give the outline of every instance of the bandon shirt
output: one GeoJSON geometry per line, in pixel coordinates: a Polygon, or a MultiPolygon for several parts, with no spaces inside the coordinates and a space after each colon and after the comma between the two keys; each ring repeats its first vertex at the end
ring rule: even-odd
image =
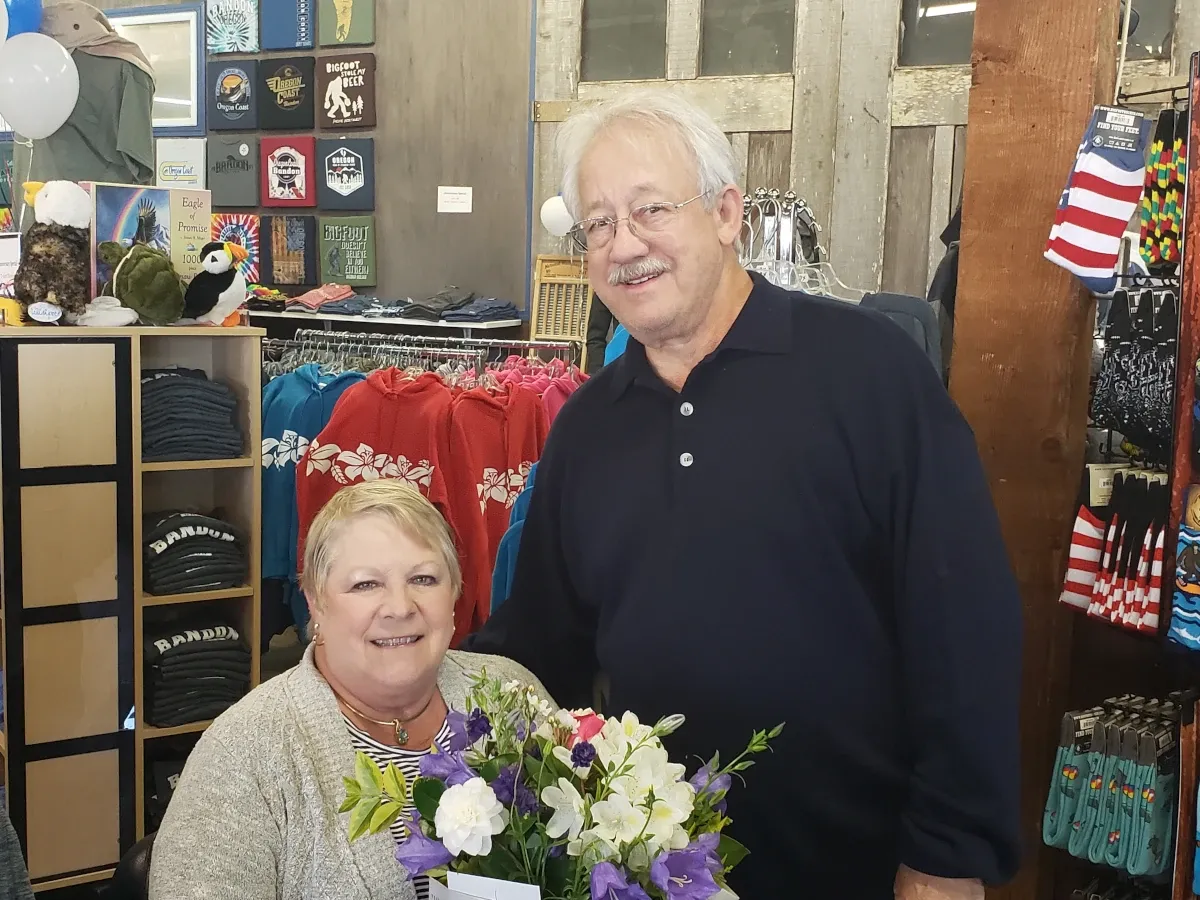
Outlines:
{"type": "Polygon", "coordinates": [[[659,379],[638,342],[577,391],[555,422],[538,469],[509,598],[464,648],[511,657],[532,670],[561,705],[590,705],[595,675],[603,671],[611,684],[606,713],[632,710],[644,721],[683,712],[688,722],[666,742],[673,758],[695,769],[696,757],[733,759],[755,731],[786,722],[786,730],[729,794],[730,830],[752,853],[732,874],[731,886],[741,897],[844,896],[862,900],[890,899],[899,865],[940,877],[1006,880],[1019,865],[1018,701],[1020,686],[1020,602],[972,432],[915,342],[883,316],[844,302],[786,292],[755,276],[750,298],[719,347],[695,368],[678,394],[659,379]]]}

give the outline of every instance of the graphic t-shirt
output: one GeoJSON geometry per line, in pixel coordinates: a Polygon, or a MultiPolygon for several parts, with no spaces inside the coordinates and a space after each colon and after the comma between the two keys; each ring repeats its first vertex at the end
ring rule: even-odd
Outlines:
{"type": "Polygon", "coordinates": [[[261,60],[259,66],[258,77],[261,93],[259,113],[260,127],[265,130],[310,131],[314,128],[315,61],[312,56],[261,60]]]}
{"type": "Polygon", "coordinates": [[[257,60],[214,60],[208,64],[206,86],[207,126],[210,131],[226,131],[230,130],[253,131],[258,128],[258,107],[257,60]]]}
{"type": "Polygon", "coordinates": [[[318,118],[322,129],[370,128],[376,126],[376,61],[373,52],[320,57],[317,62],[318,106],[318,118]]]}
{"type": "Polygon", "coordinates": [[[317,141],[317,161],[318,205],[323,210],[372,211],[375,207],[375,185],[374,140],[370,138],[336,140],[322,139],[317,141]]]}
{"type": "Polygon", "coordinates": [[[208,139],[207,156],[207,181],[213,207],[256,207],[259,201],[259,160],[258,137],[243,135],[210,135],[208,139]]]}
{"type": "Polygon", "coordinates": [[[262,138],[260,145],[263,190],[261,200],[263,206],[313,207],[316,203],[315,170],[315,139],[310,135],[284,138],[262,138]]]}
{"type": "Polygon", "coordinates": [[[265,285],[311,285],[319,283],[317,219],[312,216],[264,216],[262,223],[262,257],[261,276],[265,285]]]}

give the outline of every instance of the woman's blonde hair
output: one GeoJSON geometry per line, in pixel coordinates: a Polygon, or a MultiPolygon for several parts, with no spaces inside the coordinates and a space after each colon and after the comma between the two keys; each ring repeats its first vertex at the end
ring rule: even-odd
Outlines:
{"type": "Polygon", "coordinates": [[[372,514],[384,517],[412,538],[440,555],[449,575],[454,596],[458,599],[462,584],[461,566],[450,526],[435,507],[414,487],[401,480],[384,479],[359,482],[342,488],[322,507],[311,524],[305,543],[301,585],[309,599],[316,603],[328,579],[333,562],[332,552],[335,541],[346,524],[362,516],[372,514]]]}

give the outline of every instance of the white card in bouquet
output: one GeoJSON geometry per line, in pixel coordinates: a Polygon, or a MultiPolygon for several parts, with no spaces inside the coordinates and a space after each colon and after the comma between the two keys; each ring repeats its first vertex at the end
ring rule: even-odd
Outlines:
{"type": "Polygon", "coordinates": [[[541,900],[540,889],[536,886],[451,872],[447,875],[448,887],[444,886],[431,878],[429,896],[430,900],[541,900]]]}

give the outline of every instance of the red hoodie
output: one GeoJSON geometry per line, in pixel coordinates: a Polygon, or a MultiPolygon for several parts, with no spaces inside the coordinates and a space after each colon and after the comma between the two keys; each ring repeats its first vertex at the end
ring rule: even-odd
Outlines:
{"type": "Polygon", "coordinates": [[[390,368],[372,373],[365,381],[347,390],[337,403],[328,424],[313,441],[297,467],[297,502],[299,522],[298,559],[302,560],[307,532],[317,512],[341,487],[363,480],[398,477],[418,487],[440,511],[455,532],[464,571],[463,594],[455,608],[455,646],[471,629],[473,611],[488,601],[487,587],[466,576],[480,566],[489,567],[487,540],[473,482],[463,487],[446,471],[450,463],[450,413],[453,395],[436,374],[427,373],[410,380],[401,370],[390,368]]]}
{"type": "Polygon", "coordinates": [[[481,515],[486,537],[486,557],[481,566],[471,566],[482,602],[475,610],[472,624],[479,627],[489,615],[491,578],[497,549],[509,525],[511,507],[523,489],[530,467],[539,459],[548,431],[548,421],[542,401],[532,390],[515,384],[494,393],[484,388],[477,388],[464,392],[455,399],[451,412],[451,457],[446,477],[448,484],[470,486],[472,500],[481,515]]]}

